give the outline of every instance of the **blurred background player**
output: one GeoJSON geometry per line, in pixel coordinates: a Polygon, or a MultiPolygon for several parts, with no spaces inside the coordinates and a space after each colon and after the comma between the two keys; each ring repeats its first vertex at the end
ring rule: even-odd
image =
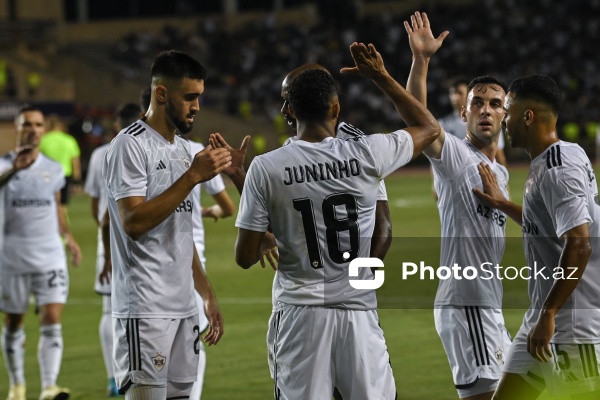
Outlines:
{"type": "Polygon", "coordinates": [[[2,350],[9,375],[10,389],[8,400],[26,400],[26,392],[24,376],[24,348],[25,344],[24,315],[27,310],[30,293],[34,295],[40,320],[40,336],[38,344],[38,360],[40,369],[42,393],[39,400],[63,400],[69,398],[69,390],[56,385],[62,360],[63,342],[61,316],[68,294],[69,283],[64,241],[73,258],[73,263],[76,267],[81,261],[81,253],[78,245],[70,233],[64,207],[60,207],[60,191],[65,182],[63,170],[59,164],[40,154],[40,142],[45,130],[43,113],[38,108],[24,107],[18,113],[15,120],[17,146],[26,146],[26,151],[18,148],[0,159],[0,170],[4,171],[0,178],[0,185],[5,201],[3,213],[5,214],[4,237],[0,263],[0,284],[2,288],[2,309],[5,313],[4,325],[2,333],[2,350]]]}
{"type": "Polygon", "coordinates": [[[63,168],[65,174],[66,182],[64,187],[61,191],[61,204],[68,205],[71,192],[77,193],[80,191],[81,177],[81,173],[80,148],[75,138],[67,132],[67,127],[58,115],[50,115],[47,122],[48,130],[41,139],[40,150],[44,155],[60,164],[63,168]]]}
{"type": "MultiPolygon", "coordinates": [[[[193,220],[193,237],[197,253],[203,268],[206,272],[206,259],[204,255],[205,245],[205,234],[203,218],[212,219],[216,222],[220,219],[232,216],[235,211],[235,206],[226,191],[225,184],[221,176],[217,174],[214,178],[199,184],[192,191],[192,202],[196,210],[201,209],[201,215],[195,214],[193,220]],[[216,204],[209,207],[202,207],[201,198],[201,188],[208,194],[211,195],[216,204]]],[[[197,381],[195,382],[190,395],[190,399],[195,400],[199,400],[201,396],[204,374],[206,366],[206,354],[203,344],[199,343],[200,347],[198,371],[197,381]]],[[[200,332],[204,332],[207,328],[209,324],[208,320],[204,312],[203,301],[198,292],[195,292],[198,306],[200,332]]],[[[206,147],[198,142],[190,141],[191,152],[194,155],[202,151],[206,147]]]]}
{"type": "MultiPolygon", "coordinates": [[[[500,264],[504,253],[506,217],[504,213],[484,207],[472,192],[473,187],[482,187],[478,167],[480,163],[487,164],[502,183],[502,195],[507,198],[508,173],[505,167],[495,161],[497,142],[501,134],[505,88],[496,78],[486,76],[476,78],[468,85],[466,106],[462,106],[462,116],[466,123],[466,136],[462,140],[442,130],[438,138],[423,151],[432,164],[435,189],[439,195],[438,206],[442,227],[440,265],[445,266],[457,265],[462,268],[470,266],[480,269],[483,263],[500,264]]],[[[510,346],[510,338],[506,329],[502,309],[502,283],[500,279],[464,279],[459,276],[452,276],[447,279],[440,279],[434,305],[435,325],[447,355],[458,394],[461,399],[478,400],[490,400],[502,374],[503,356],[510,346]]],[[[441,46],[449,32],[443,32],[437,39],[433,36],[427,15],[416,12],[405,25],[413,55],[413,62],[407,85],[408,90],[426,106],[427,100],[427,75],[430,58],[441,46]]]]}
{"type": "MultiPolygon", "coordinates": [[[[96,259],[96,278],[94,284],[94,291],[102,296],[102,315],[99,326],[100,341],[108,379],[107,396],[118,396],[118,391],[114,378],[113,357],[113,347],[111,305],[111,288],[110,281],[112,270],[110,251],[105,252],[102,235],[102,220],[107,217],[107,200],[106,185],[102,176],[102,165],[109,147],[110,142],[95,149],[90,158],[85,187],[85,192],[90,196],[92,216],[98,226],[97,254],[96,259]]],[[[132,124],[142,117],[141,107],[135,103],[128,103],[119,108],[114,126],[115,133],[132,124]]]]}

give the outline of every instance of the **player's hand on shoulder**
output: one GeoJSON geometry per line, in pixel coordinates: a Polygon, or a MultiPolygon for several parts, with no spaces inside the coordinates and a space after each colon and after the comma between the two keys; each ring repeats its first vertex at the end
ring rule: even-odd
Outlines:
{"type": "Polygon", "coordinates": [[[272,233],[266,232],[261,243],[260,250],[261,253],[260,262],[262,268],[266,268],[266,263],[267,261],[273,270],[278,270],[278,265],[279,255],[276,242],[275,237],[272,233]]]}
{"type": "Polygon", "coordinates": [[[351,55],[355,63],[355,67],[345,67],[340,70],[341,73],[351,73],[358,74],[371,79],[375,79],[382,76],[388,75],[382,57],[373,44],[367,44],[354,42],[350,46],[351,55]]]}
{"type": "Polygon", "coordinates": [[[206,334],[203,339],[208,346],[217,344],[223,335],[224,329],[223,318],[220,309],[216,300],[216,298],[204,300],[203,305],[205,314],[209,322],[209,328],[206,334]]]}
{"type": "Polygon", "coordinates": [[[189,172],[194,174],[193,178],[196,183],[199,183],[207,181],[213,178],[224,169],[231,165],[231,156],[228,150],[224,148],[213,148],[210,144],[200,152],[196,154],[192,162],[189,172]]]}
{"type": "Polygon", "coordinates": [[[220,133],[211,133],[209,140],[209,144],[215,148],[223,148],[227,149],[230,153],[231,157],[231,165],[223,170],[224,174],[230,175],[234,174],[238,170],[244,170],[244,163],[248,145],[251,138],[251,135],[246,135],[243,139],[239,149],[235,149],[230,145],[225,140],[220,133]]]}
{"type": "Polygon", "coordinates": [[[505,198],[501,190],[496,178],[489,165],[487,165],[482,162],[477,166],[482,180],[483,192],[476,188],[471,189],[475,195],[490,207],[498,209],[505,198]]]}
{"type": "Polygon", "coordinates": [[[411,15],[411,22],[405,21],[404,25],[408,35],[410,48],[415,57],[420,57],[429,58],[438,50],[449,33],[447,30],[443,32],[436,38],[433,36],[427,15],[418,11],[413,15],[411,15]]]}

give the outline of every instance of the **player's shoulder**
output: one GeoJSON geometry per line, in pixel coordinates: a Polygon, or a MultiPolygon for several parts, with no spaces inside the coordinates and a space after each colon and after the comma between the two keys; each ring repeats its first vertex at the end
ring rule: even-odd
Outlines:
{"type": "Polygon", "coordinates": [[[589,158],[583,149],[578,144],[562,141],[558,141],[545,150],[541,158],[545,166],[545,171],[557,171],[566,168],[582,166],[589,162],[589,158]]]}
{"type": "Polygon", "coordinates": [[[63,168],[61,164],[56,161],[53,160],[41,153],[40,152],[39,157],[41,157],[40,163],[40,167],[41,167],[46,170],[50,170],[53,172],[58,172],[63,173],[63,168]]]}
{"type": "Polygon", "coordinates": [[[124,138],[133,139],[139,139],[144,137],[149,134],[149,130],[147,125],[140,120],[139,120],[124,128],[123,128],[115,138],[116,141],[118,139],[123,140],[124,138]]]}
{"type": "Polygon", "coordinates": [[[192,140],[190,140],[188,141],[193,155],[203,150],[205,147],[202,143],[196,142],[192,140]]]}
{"type": "Polygon", "coordinates": [[[361,130],[348,123],[342,121],[338,124],[336,132],[336,138],[346,140],[350,140],[359,138],[365,136],[365,133],[361,130]]]}

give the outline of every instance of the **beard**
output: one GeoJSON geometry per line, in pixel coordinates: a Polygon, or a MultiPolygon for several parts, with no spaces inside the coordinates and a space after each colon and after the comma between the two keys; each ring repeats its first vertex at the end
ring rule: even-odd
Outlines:
{"type": "Polygon", "coordinates": [[[168,119],[170,123],[174,125],[179,133],[183,134],[187,134],[191,131],[193,127],[193,123],[188,124],[184,119],[180,119],[177,115],[176,109],[172,103],[171,100],[167,100],[166,107],[166,114],[168,119]]]}

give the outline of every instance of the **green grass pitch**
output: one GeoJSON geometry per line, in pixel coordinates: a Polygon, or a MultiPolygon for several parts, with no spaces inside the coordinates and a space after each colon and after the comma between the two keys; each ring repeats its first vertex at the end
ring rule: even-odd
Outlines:
{"type": "MultiPolygon", "coordinates": [[[[271,310],[271,287],[273,271],[257,265],[246,271],[234,265],[233,250],[236,230],[233,218],[216,222],[205,220],[207,248],[206,252],[208,273],[219,299],[225,322],[225,334],[220,343],[207,349],[207,368],[202,399],[227,399],[262,400],[272,398],[273,385],[268,372],[265,339],[267,323],[271,310]]],[[[73,399],[105,399],[106,376],[98,336],[98,325],[101,313],[101,298],[92,291],[95,267],[96,228],[90,214],[89,197],[82,195],[73,198],[69,211],[72,229],[84,252],[84,264],[78,268],[70,268],[70,296],[64,312],[63,325],[65,349],[59,384],[71,388],[73,399]]],[[[391,358],[400,399],[456,399],[456,395],[446,357],[434,327],[431,305],[437,282],[430,283],[422,290],[410,283],[416,281],[398,282],[387,279],[381,291],[403,295],[416,301],[415,309],[384,307],[379,313],[391,358]]],[[[428,169],[404,169],[386,179],[394,231],[393,252],[407,247],[402,245],[419,238],[430,238],[421,241],[421,246],[411,246],[406,255],[394,253],[393,260],[413,261],[421,257],[439,254],[439,215],[431,194],[431,177],[428,169]]],[[[26,375],[29,399],[37,399],[40,391],[36,354],[38,327],[35,315],[31,311],[26,318],[27,347],[26,354],[26,375]]],[[[523,282],[511,282],[505,286],[506,322],[512,335],[516,333],[524,312],[520,307],[527,305],[527,294],[523,282]]],[[[507,236],[512,237],[508,242],[504,261],[511,265],[524,263],[520,239],[520,228],[510,220],[507,226],[507,236]]],[[[527,169],[523,167],[512,167],[510,187],[513,199],[520,203],[527,169]]],[[[8,392],[8,378],[3,362],[0,366],[0,398],[8,392]]],[[[240,199],[231,184],[228,189],[235,203],[240,199]]],[[[395,266],[388,260],[385,270],[390,272],[395,266]]],[[[205,201],[210,199],[204,194],[205,201]]]]}

